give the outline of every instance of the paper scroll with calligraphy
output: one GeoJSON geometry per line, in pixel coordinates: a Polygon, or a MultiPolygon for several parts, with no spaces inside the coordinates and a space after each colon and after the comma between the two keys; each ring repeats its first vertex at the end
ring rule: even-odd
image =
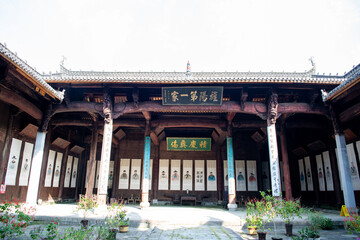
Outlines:
{"type": "Polygon", "coordinates": [[[141,159],[132,159],[131,162],[131,170],[130,185],[130,189],[140,189],[141,176],[140,175],[141,163],[141,159]]]}
{"type": "Polygon", "coordinates": [[[159,184],[158,189],[161,190],[168,190],[168,186],[169,164],[169,160],[167,159],[160,159],[159,162],[159,184]]]}
{"type": "Polygon", "coordinates": [[[108,188],[111,189],[112,189],[113,182],[114,176],[114,161],[110,161],[109,164],[109,168],[108,183],[108,188]]]}
{"type": "Polygon", "coordinates": [[[325,182],[324,169],[322,161],[322,157],[320,153],[319,155],[316,155],[317,171],[319,186],[319,190],[321,191],[325,191],[325,182]]]}
{"type": "MultiPolygon", "coordinates": [[[[71,170],[73,160],[73,156],[69,155],[67,160],[65,176],[64,181],[64,186],[65,188],[69,188],[70,186],[71,172],[72,168],[71,170]]],[[[86,178],[85,183],[86,181],[85,186],[87,186],[87,179],[89,172],[89,167],[90,169],[89,162],[88,160],[87,165],[86,178]]]]}
{"type": "Polygon", "coordinates": [[[275,196],[280,196],[281,192],[281,186],[279,165],[278,150],[277,144],[276,131],[275,124],[272,124],[267,127],[268,139],[269,156],[270,160],[270,169],[271,179],[272,195],[275,196]]]}
{"type": "Polygon", "coordinates": [[[245,165],[245,161],[243,160],[237,160],[235,161],[236,175],[236,190],[239,191],[246,191],[246,176],[245,165]]]}
{"type": "Polygon", "coordinates": [[[22,143],[22,141],[15,138],[13,138],[10,150],[10,154],[9,156],[5,181],[5,185],[15,185],[16,183],[16,181],[18,166],[20,154],[22,143]]]}
{"type": "Polygon", "coordinates": [[[228,185],[228,175],[227,164],[227,160],[223,161],[224,176],[223,174],[224,178],[224,186],[227,187],[228,185]]]}
{"type": "Polygon", "coordinates": [[[101,161],[96,161],[96,172],[95,177],[96,175],[95,180],[95,188],[98,188],[99,177],[100,173],[100,165],[101,161]]]}
{"type": "Polygon", "coordinates": [[[47,187],[51,187],[51,184],[53,175],[54,167],[54,163],[56,152],[52,150],[49,151],[48,161],[46,169],[46,173],[45,182],[44,186],[47,187]]]}
{"type": "Polygon", "coordinates": [[[267,162],[262,162],[262,173],[263,189],[266,190],[271,190],[270,185],[270,177],[269,166],[269,162],[265,161],[267,162]]]}
{"type": "Polygon", "coordinates": [[[72,169],[71,184],[71,188],[75,188],[76,186],[77,177],[78,173],[78,163],[79,159],[76,157],[74,157],[73,165],[72,169]]]}
{"type": "Polygon", "coordinates": [[[171,174],[170,183],[170,190],[180,190],[180,178],[181,174],[180,167],[180,160],[171,160],[171,171],[170,176],[171,174]]]}
{"type": "Polygon", "coordinates": [[[119,182],[119,189],[128,189],[129,185],[129,173],[130,163],[130,159],[121,159],[120,164],[119,182]]]}
{"type": "Polygon", "coordinates": [[[25,142],[25,145],[22,160],[21,171],[19,181],[19,186],[27,186],[28,184],[29,175],[31,166],[32,157],[33,151],[33,146],[35,146],[31,143],[25,142]]]}
{"type": "Polygon", "coordinates": [[[51,186],[55,187],[59,187],[59,182],[61,170],[62,161],[63,157],[63,153],[57,152],[55,164],[54,174],[53,183],[53,185],[51,186]]]}
{"type": "Polygon", "coordinates": [[[257,178],[257,172],[256,165],[256,161],[247,161],[247,167],[248,185],[248,191],[258,191],[257,178]]]}
{"type": "MultiPolygon", "coordinates": [[[[152,171],[153,159],[150,159],[149,174],[149,179],[148,183],[149,183],[148,189],[151,190],[152,180],[152,171]]],[[[144,167],[143,169],[143,177],[144,175],[144,167]]],[[[144,182],[143,183],[144,185],[144,182]]]]}
{"type": "Polygon", "coordinates": [[[313,191],[313,181],[311,169],[310,158],[308,157],[304,157],[305,161],[306,177],[307,181],[308,191],[313,191]]]}
{"type": "Polygon", "coordinates": [[[306,182],[305,178],[306,174],[304,170],[304,166],[303,159],[299,159],[298,161],[299,167],[299,171],[300,181],[301,191],[306,191],[306,182]]]}
{"type": "Polygon", "coordinates": [[[183,160],[183,186],[182,188],[185,192],[187,190],[192,191],[193,173],[192,169],[193,165],[193,161],[191,160],[183,160]]]}
{"type": "Polygon", "coordinates": [[[326,181],[327,191],[334,191],[333,181],[332,174],[332,170],[330,161],[329,152],[327,151],[325,152],[322,153],[322,154],[324,162],[324,169],[325,177],[326,181]]]}
{"type": "Polygon", "coordinates": [[[357,162],[354,149],[354,144],[352,143],[346,145],[348,155],[348,159],[350,168],[350,172],[353,186],[354,191],[355,190],[360,190],[360,178],[359,178],[357,162]]]}
{"type": "Polygon", "coordinates": [[[204,168],[204,160],[195,160],[195,191],[203,191],[205,190],[204,183],[204,175],[205,177],[204,168]]]}
{"type": "Polygon", "coordinates": [[[216,160],[207,160],[207,191],[217,191],[217,177],[216,164],[216,160]]]}

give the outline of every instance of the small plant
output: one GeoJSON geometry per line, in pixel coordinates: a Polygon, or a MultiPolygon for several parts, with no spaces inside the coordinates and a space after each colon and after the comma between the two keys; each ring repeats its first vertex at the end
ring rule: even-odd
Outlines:
{"type": "Polygon", "coordinates": [[[81,196],[77,204],[75,211],[79,212],[83,212],[83,216],[85,220],[86,218],[90,212],[94,210],[98,205],[97,202],[90,197],[81,196]]]}
{"type": "Polygon", "coordinates": [[[296,216],[300,218],[302,218],[301,215],[303,211],[300,205],[300,203],[299,199],[294,201],[292,200],[285,200],[284,198],[280,204],[278,209],[278,213],[281,218],[285,220],[286,224],[290,224],[296,216]]]}
{"type": "Polygon", "coordinates": [[[352,209],[348,209],[350,210],[349,212],[350,216],[345,219],[344,218],[345,229],[347,229],[350,234],[353,234],[360,235],[360,217],[358,214],[358,210],[356,207],[355,211],[352,211],[352,209]]]}
{"type": "Polygon", "coordinates": [[[41,239],[42,231],[43,233],[43,228],[40,226],[38,226],[36,227],[30,231],[30,235],[31,239],[41,239]]]}
{"type": "Polygon", "coordinates": [[[333,228],[334,224],[332,220],[328,218],[324,217],[324,216],[317,212],[309,215],[310,224],[316,228],[317,229],[329,230],[333,228]]]}
{"type": "Polygon", "coordinates": [[[58,228],[57,230],[58,221],[51,221],[46,227],[46,233],[47,239],[55,239],[55,238],[58,234],[58,228]]]}
{"type": "Polygon", "coordinates": [[[250,227],[257,228],[260,224],[260,219],[257,213],[255,206],[256,199],[251,199],[253,200],[249,200],[246,204],[247,209],[246,210],[246,218],[247,226],[250,227]]]}
{"type": "Polygon", "coordinates": [[[299,235],[295,237],[292,237],[293,240],[308,240],[310,238],[316,238],[320,237],[319,234],[319,232],[315,229],[311,227],[305,227],[307,228],[302,228],[302,229],[298,231],[299,235]]]}
{"type": "Polygon", "coordinates": [[[125,208],[123,204],[119,203],[113,203],[107,208],[108,210],[108,215],[105,220],[106,224],[111,228],[109,229],[117,229],[121,226],[128,226],[129,224],[129,218],[127,217],[125,208]]]}

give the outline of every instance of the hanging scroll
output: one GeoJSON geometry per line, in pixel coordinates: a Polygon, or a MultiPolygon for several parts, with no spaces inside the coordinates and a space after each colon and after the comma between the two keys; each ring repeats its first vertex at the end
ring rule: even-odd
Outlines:
{"type": "Polygon", "coordinates": [[[223,161],[224,176],[223,174],[224,178],[224,186],[227,187],[228,185],[228,175],[227,164],[227,160],[223,161]]]}
{"type": "MultiPolygon", "coordinates": [[[[148,189],[151,190],[152,180],[152,167],[153,161],[154,160],[150,159],[149,174],[149,178],[148,185],[149,183],[148,189]]],[[[144,175],[144,167],[143,169],[143,177],[144,175]]],[[[143,183],[144,185],[144,182],[143,183]]]]}
{"type": "Polygon", "coordinates": [[[53,181],[53,185],[51,186],[55,187],[59,187],[59,182],[61,170],[61,166],[63,157],[63,153],[57,152],[55,164],[54,176],[53,181]]]}
{"type": "Polygon", "coordinates": [[[354,145],[352,142],[351,144],[347,144],[346,146],[348,154],[348,159],[350,168],[350,172],[353,186],[354,191],[355,190],[360,190],[360,180],[358,172],[357,162],[354,149],[354,145]]]}
{"type": "Polygon", "coordinates": [[[15,138],[13,138],[10,150],[10,153],[8,161],[6,176],[5,181],[5,185],[15,185],[16,183],[16,181],[18,166],[20,154],[22,143],[22,141],[15,138]]]}
{"type": "Polygon", "coordinates": [[[168,182],[169,160],[167,159],[160,159],[159,162],[159,184],[158,189],[161,190],[168,190],[168,182]]]}
{"type": "Polygon", "coordinates": [[[267,162],[262,162],[262,172],[263,188],[266,190],[270,190],[270,181],[269,177],[270,179],[269,166],[269,162],[265,161],[267,162]]]}
{"type": "Polygon", "coordinates": [[[99,177],[100,171],[100,165],[101,161],[96,161],[96,172],[95,177],[96,175],[95,182],[95,188],[98,188],[99,177]]]}
{"type": "Polygon", "coordinates": [[[108,188],[112,189],[114,174],[114,161],[110,161],[109,165],[109,169],[108,184],[108,188]]]}
{"type": "MultiPolygon", "coordinates": [[[[341,174],[341,173],[340,169],[338,172],[339,174],[339,178],[340,182],[341,190],[343,190],[343,186],[341,174]]],[[[338,155],[337,148],[335,148],[335,152],[337,161],[337,163],[339,163],[338,159],[338,155]]]]}
{"type": "Polygon", "coordinates": [[[217,177],[216,164],[216,160],[207,160],[207,191],[217,191],[217,177]]]}
{"type": "Polygon", "coordinates": [[[31,166],[32,157],[33,151],[33,146],[35,146],[31,143],[25,142],[25,145],[23,153],[21,169],[19,181],[19,186],[27,186],[28,184],[29,175],[31,166]]]}
{"type": "MultiPolygon", "coordinates": [[[[70,187],[71,171],[72,164],[73,160],[73,156],[69,155],[67,160],[65,176],[64,181],[64,186],[65,188],[69,188],[70,187]]],[[[87,163],[86,180],[85,187],[87,184],[87,179],[90,166],[89,165],[89,160],[87,163]]]]}
{"type": "Polygon", "coordinates": [[[119,184],[119,189],[128,189],[129,185],[129,175],[130,159],[121,159],[120,163],[119,184]]]}
{"type": "Polygon", "coordinates": [[[247,161],[247,166],[248,184],[248,191],[258,191],[257,180],[257,174],[256,165],[256,161],[247,161]]]}
{"type": "Polygon", "coordinates": [[[205,190],[204,185],[204,160],[195,160],[195,191],[203,191],[205,190]]]}
{"type": "Polygon", "coordinates": [[[131,162],[131,172],[130,185],[130,189],[140,189],[140,181],[141,183],[140,175],[141,163],[141,159],[132,159],[131,162]]]}
{"type": "Polygon", "coordinates": [[[245,161],[243,160],[237,160],[235,161],[236,175],[236,190],[239,191],[246,191],[246,176],[245,165],[245,161]]]}
{"type": "Polygon", "coordinates": [[[325,185],[324,174],[324,170],[322,162],[322,158],[320,154],[318,155],[316,155],[317,171],[318,174],[319,188],[320,191],[325,191],[325,185]]]}
{"type": "Polygon", "coordinates": [[[191,160],[183,160],[183,185],[182,189],[185,191],[186,190],[192,191],[192,178],[193,180],[192,173],[193,173],[192,169],[193,165],[193,161],[191,160]]]}
{"type": "Polygon", "coordinates": [[[48,161],[46,169],[45,185],[43,186],[47,187],[51,187],[51,184],[53,175],[54,163],[56,152],[52,150],[49,151],[48,161]]]}
{"type": "Polygon", "coordinates": [[[304,164],[303,159],[299,159],[301,160],[298,160],[299,167],[300,181],[301,191],[306,191],[306,182],[305,177],[306,175],[304,169],[304,164]]]}
{"type": "Polygon", "coordinates": [[[76,187],[76,183],[78,171],[77,172],[78,168],[78,160],[80,160],[76,157],[74,157],[73,165],[72,169],[71,184],[71,188],[75,188],[76,187]]]}
{"type": "Polygon", "coordinates": [[[324,161],[324,168],[326,181],[327,191],[334,191],[333,181],[332,174],[332,170],[330,161],[329,152],[327,151],[325,152],[322,153],[322,154],[324,161]]]}
{"type": "Polygon", "coordinates": [[[359,162],[360,160],[360,141],[357,141],[356,144],[358,156],[359,162]]]}
{"type": "Polygon", "coordinates": [[[180,167],[180,160],[171,160],[171,173],[170,186],[170,190],[180,190],[180,178],[181,174],[180,167]]]}
{"type": "Polygon", "coordinates": [[[279,162],[280,172],[281,186],[282,191],[285,191],[284,175],[283,170],[283,162],[281,161],[279,162]]]}
{"type": "Polygon", "coordinates": [[[311,168],[310,159],[309,157],[305,157],[305,159],[304,157],[305,161],[306,175],[308,191],[313,191],[313,184],[311,168]]]}

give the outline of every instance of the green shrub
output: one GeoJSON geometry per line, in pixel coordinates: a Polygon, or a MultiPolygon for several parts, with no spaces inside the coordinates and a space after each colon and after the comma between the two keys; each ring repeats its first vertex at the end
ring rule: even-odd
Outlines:
{"type": "Polygon", "coordinates": [[[311,214],[310,214],[309,218],[311,225],[315,227],[317,229],[329,230],[333,228],[334,224],[332,220],[328,218],[325,217],[319,213],[313,213],[311,214]]]}

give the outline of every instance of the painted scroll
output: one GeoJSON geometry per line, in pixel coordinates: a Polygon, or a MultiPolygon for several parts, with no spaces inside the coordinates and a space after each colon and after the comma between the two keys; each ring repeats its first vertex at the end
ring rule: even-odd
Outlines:
{"type": "Polygon", "coordinates": [[[180,179],[181,173],[180,164],[180,160],[171,160],[171,171],[170,186],[170,190],[180,190],[180,179]]]}
{"type": "Polygon", "coordinates": [[[19,180],[19,186],[27,186],[28,184],[29,176],[31,165],[33,150],[34,145],[31,143],[25,142],[25,145],[23,153],[21,169],[19,180]]]}
{"type": "Polygon", "coordinates": [[[56,152],[52,150],[50,150],[49,153],[47,165],[46,170],[45,184],[43,185],[46,187],[51,187],[52,177],[53,177],[54,163],[56,152]]]}
{"type": "Polygon", "coordinates": [[[195,191],[203,191],[205,190],[204,177],[205,176],[204,169],[204,160],[195,160],[195,191]]]}
{"type": "MultiPolygon", "coordinates": [[[[71,170],[73,160],[73,156],[69,155],[67,160],[65,176],[64,181],[64,186],[65,188],[69,188],[70,186],[71,172],[72,168],[71,170]]],[[[89,168],[90,168],[89,164],[89,160],[87,163],[86,180],[85,186],[87,186],[87,177],[89,173],[89,168]]]]}
{"type": "Polygon", "coordinates": [[[96,175],[95,179],[95,183],[94,187],[97,188],[98,188],[98,185],[100,173],[100,165],[101,161],[96,161],[96,170],[95,174],[96,172],[95,177],[96,175]]]}
{"type": "Polygon", "coordinates": [[[223,174],[224,178],[224,186],[227,187],[228,185],[228,175],[227,164],[227,160],[223,161],[224,176],[223,174]]]}
{"type": "Polygon", "coordinates": [[[158,189],[161,190],[168,190],[169,187],[168,186],[169,164],[169,160],[167,159],[160,159],[159,162],[159,184],[158,189]]]}
{"type": "Polygon", "coordinates": [[[55,187],[59,187],[59,182],[61,170],[62,161],[63,157],[63,153],[57,152],[56,157],[54,173],[53,184],[52,186],[55,187]]]}
{"type": "Polygon", "coordinates": [[[217,177],[216,164],[216,160],[207,160],[207,191],[217,191],[217,177]]]}
{"type": "Polygon", "coordinates": [[[16,181],[18,166],[20,154],[22,143],[22,141],[15,138],[13,138],[10,150],[10,153],[8,161],[6,176],[5,181],[5,185],[15,185],[16,183],[16,181]]]}
{"type": "Polygon", "coordinates": [[[114,174],[114,161],[110,161],[109,164],[109,168],[108,183],[108,188],[111,189],[113,184],[114,174]]]}
{"type": "Polygon", "coordinates": [[[193,178],[193,168],[192,170],[193,165],[193,161],[191,160],[183,160],[183,185],[182,189],[185,191],[187,190],[191,191],[193,190],[192,186],[193,178]]]}
{"type": "Polygon", "coordinates": [[[245,161],[243,160],[237,160],[235,161],[236,179],[236,190],[239,191],[246,191],[246,176],[245,165],[245,161]]]}
{"type": "Polygon", "coordinates": [[[121,159],[120,163],[119,184],[119,189],[128,189],[129,185],[129,173],[130,163],[130,159],[121,159]]]}
{"type": "Polygon", "coordinates": [[[78,163],[79,159],[76,157],[74,157],[73,165],[72,169],[71,184],[71,188],[75,188],[76,186],[77,177],[78,173],[78,163]]]}
{"type": "Polygon", "coordinates": [[[313,191],[313,185],[312,174],[311,170],[310,157],[306,157],[304,158],[305,160],[305,165],[306,173],[305,173],[306,175],[308,191],[313,191]]]}
{"type": "Polygon", "coordinates": [[[360,190],[360,178],[359,178],[357,162],[354,149],[354,145],[352,142],[351,144],[347,144],[346,146],[348,154],[348,159],[350,168],[350,172],[353,186],[353,188],[356,192],[356,190],[360,190]]]}
{"type": "Polygon", "coordinates": [[[247,166],[248,184],[248,191],[258,191],[257,178],[256,161],[247,161],[247,166]]]}
{"type": "Polygon", "coordinates": [[[270,190],[270,177],[269,166],[269,162],[265,161],[267,162],[262,162],[262,174],[263,188],[266,190],[270,190]]]}
{"type": "Polygon", "coordinates": [[[141,159],[132,159],[131,162],[131,172],[130,185],[130,189],[140,189],[141,175],[140,177],[141,163],[141,159]]]}
{"type": "Polygon", "coordinates": [[[303,159],[299,159],[298,161],[299,167],[299,171],[300,181],[301,191],[306,191],[306,182],[305,178],[306,174],[304,170],[304,163],[303,159]]]}
{"type": "Polygon", "coordinates": [[[334,191],[334,188],[332,174],[332,170],[330,160],[329,153],[330,152],[326,151],[322,153],[323,158],[324,162],[324,167],[325,177],[326,181],[327,191],[334,191]]]}
{"type": "Polygon", "coordinates": [[[319,184],[319,190],[321,191],[325,191],[325,179],[324,169],[322,161],[322,157],[319,153],[319,155],[316,155],[317,171],[318,178],[319,184]]]}

